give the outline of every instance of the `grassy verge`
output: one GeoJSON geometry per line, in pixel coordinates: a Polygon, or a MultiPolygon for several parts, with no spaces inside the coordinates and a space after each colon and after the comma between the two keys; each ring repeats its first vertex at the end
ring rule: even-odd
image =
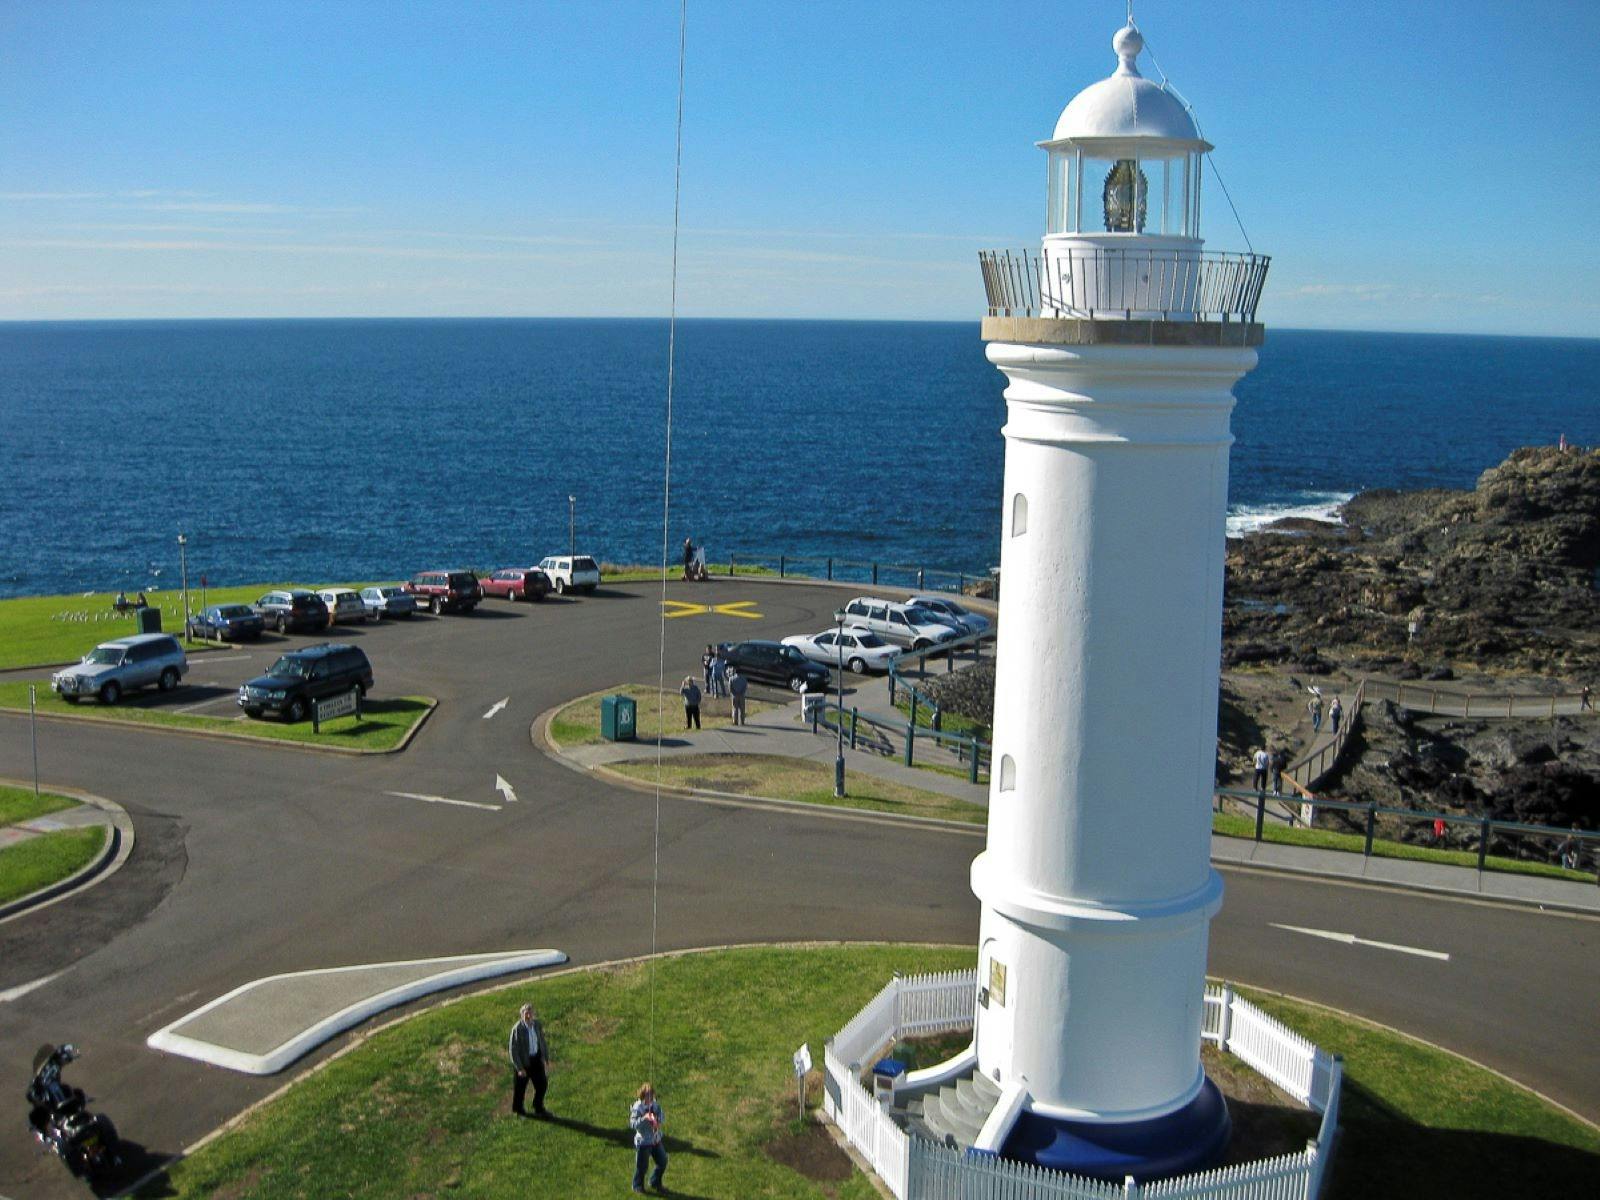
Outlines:
{"type": "MultiPolygon", "coordinates": [[[[992,741],[992,730],[987,724],[956,713],[942,712],[940,716],[940,732],[963,737],[974,737],[986,743],[992,741]]],[[[932,729],[932,712],[929,705],[918,703],[916,727],[932,729]]],[[[910,702],[904,699],[896,699],[895,706],[904,716],[910,717],[910,702]]]]}
{"type": "Polygon", "coordinates": [[[0,826],[15,824],[40,816],[78,806],[79,801],[42,791],[37,798],[31,788],[23,788],[0,785],[0,826]]]}
{"type": "Polygon", "coordinates": [[[38,835],[0,850],[0,904],[16,899],[68,877],[92,861],[101,852],[106,835],[106,827],[98,826],[61,830],[38,835]]]}
{"type": "MultiPolygon", "coordinates": [[[[660,582],[661,568],[657,566],[601,563],[602,586],[611,583],[642,582],[660,582]]],[[[778,572],[770,568],[754,565],[744,565],[735,563],[731,576],[778,577],[778,572]]],[[[706,564],[711,579],[730,578],[727,562],[706,564]]],[[[683,579],[683,567],[680,559],[668,565],[668,581],[683,579]]]]}
{"type": "MultiPolygon", "coordinates": [[[[698,755],[669,758],[661,765],[661,781],[669,786],[727,792],[741,795],[951,820],[982,826],[986,819],[986,809],[958,799],[857,772],[846,771],[846,797],[840,800],[833,795],[833,766],[776,756],[741,755],[698,755]]],[[[647,783],[657,778],[654,760],[611,764],[606,768],[647,783]]]]}
{"type": "MultiPolygon", "coordinates": [[[[38,700],[39,713],[111,722],[225,733],[268,740],[368,750],[391,749],[423,718],[433,701],[427,696],[364,700],[361,718],[343,717],[322,724],[322,733],[314,733],[310,720],[291,725],[278,720],[252,720],[234,716],[211,716],[172,712],[160,707],[149,707],[154,693],[141,693],[118,705],[105,707],[93,701],[70,705],[48,690],[41,690],[38,700]]],[[[27,682],[0,682],[0,708],[28,709],[27,682]]],[[[181,705],[182,690],[172,694],[181,705]]]]}
{"type": "MultiPolygon", "coordinates": [[[[629,696],[636,701],[637,740],[650,743],[663,735],[675,735],[683,731],[683,705],[677,690],[677,681],[669,680],[666,697],[660,697],[655,686],[646,684],[626,684],[581,697],[565,706],[552,717],[549,727],[550,736],[560,745],[568,746],[600,743],[601,698],[613,694],[629,696]]],[[[703,729],[724,726],[731,722],[731,700],[706,698],[702,701],[701,720],[703,729]]],[[[746,713],[750,716],[780,706],[747,698],[746,713]]]]}
{"type": "MultiPolygon", "coordinates": [[[[871,946],[732,950],[569,974],[468,998],[393,1026],[294,1086],[143,1190],[146,1197],[250,1196],[259,1200],[334,1195],[374,1200],[455,1193],[484,1198],[626,1195],[633,1157],[625,1117],[633,1092],[650,1074],[662,1100],[671,1164],[665,1182],[678,1194],[708,1198],[872,1200],[871,1186],[814,1126],[797,1124],[789,1054],[804,1041],[815,1053],[894,973],[970,968],[971,949],[871,946]],[[524,997],[538,1007],[554,1048],[549,1102],[556,1119],[537,1123],[511,1118],[503,1039],[524,997]]],[[[1516,1086],[1439,1051],[1320,1009],[1269,996],[1251,1000],[1346,1059],[1345,1124],[1329,1194],[1335,1200],[1588,1194],[1600,1162],[1600,1135],[1516,1086]]],[[[808,1108],[821,1102],[816,1072],[807,1087],[808,1108]]]]}
{"type": "MultiPolygon", "coordinates": [[[[1311,848],[1363,853],[1366,839],[1361,835],[1321,829],[1292,828],[1268,821],[1263,827],[1263,841],[1311,848]]],[[[1473,851],[1445,850],[1374,838],[1373,857],[1410,860],[1477,869],[1478,857],[1473,851]]],[[[1487,870],[1588,883],[1594,882],[1594,874],[1569,870],[1557,865],[1489,855],[1484,863],[1487,870]]],[[[1255,827],[1254,817],[1226,813],[1213,815],[1213,832],[1223,836],[1253,839],[1255,827]]]]}

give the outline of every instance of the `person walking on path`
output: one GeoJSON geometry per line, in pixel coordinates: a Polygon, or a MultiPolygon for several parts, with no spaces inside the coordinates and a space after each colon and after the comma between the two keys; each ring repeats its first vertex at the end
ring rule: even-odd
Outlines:
{"type": "Polygon", "coordinates": [[[630,1108],[629,1122],[634,1134],[635,1166],[631,1187],[634,1192],[643,1192],[646,1166],[653,1161],[654,1167],[649,1187],[664,1192],[662,1181],[668,1162],[668,1156],[663,1146],[662,1112],[651,1083],[645,1083],[640,1089],[636,1100],[630,1108]]]}
{"type": "Polygon", "coordinates": [[[1343,711],[1340,697],[1336,695],[1331,703],[1328,714],[1331,732],[1334,736],[1338,736],[1343,711]]]}
{"type": "Polygon", "coordinates": [[[1560,849],[1560,861],[1563,868],[1570,870],[1578,870],[1581,851],[1581,844],[1578,835],[1580,831],[1578,825],[1574,822],[1571,832],[1562,843],[1560,849]]]}
{"type": "Polygon", "coordinates": [[[1281,748],[1273,750],[1270,756],[1272,793],[1275,797],[1282,795],[1282,778],[1287,759],[1287,752],[1281,748]]]}
{"type": "Polygon", "coordinates": [[[1308,703],[1308,708],[1313,728],[1314,738],[1319,732],[1323,714],[1322,695],[1314,691],[1308,703]]]}
{"type": "Polygon", "coordinates": [[[512,1027],[509,1040],[509,1054],[514,1073],[512,1111],[519,1116],[530,1116],[524,1105],[527,1086],[531,1078],[534,1088],[534,1101],[533,1116],[544,1117],[549,1115],[544,1103],[547,1087],[548,1044],[542,1026],[531,1004],[524,1004],[520,1011],[520,1018],[512,1027]]]}
{"type": "Polygon", "coordinates": [[[1591,687],[1585,684],[1580,691],[1580,712],[1593,709],[1591,697],[1591,687]]]}
{"type": "Polygon", "coordinates": [[[700,707],[702,696],[701,688],[695,682],[692,676],[685,676],[680,690],[685,706],[685,730],[701,728],[700,717],[700,707]]]}
{"type": "Polygon", "coordinates": [[[730,664],[727,670],[727,687],[732,700],[732,716],[733,724],[740,726],[746,725],[746,695],[748,686],[745,676],[730,664]]]}
{"type": "Polygon", "coordinates": [[[1271,760],[1267,751],[1263,748],[1258,748],[1253,754],[1253,789],[1262,794],[1266,788],[1267,778],[1271,760]]]}

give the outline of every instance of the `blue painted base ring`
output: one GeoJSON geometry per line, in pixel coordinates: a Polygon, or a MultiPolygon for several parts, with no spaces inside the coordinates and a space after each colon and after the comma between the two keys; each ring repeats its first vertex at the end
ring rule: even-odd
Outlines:
{"type": "Polygon", "coordinates": [[[1214,1083],[1207,1077],[1195,1098],[1179,1110],[1151,1120],[1123,1123],[1093,1123],[1022,1112],[1005,1142],[1000,1156],[1078,1175],[1117,1181],[1131,1175],[1140,1183],[1208,1168],[1218,1162],[1231,1137],[1231,1121],[1224,1098],[1214,1083]]]}

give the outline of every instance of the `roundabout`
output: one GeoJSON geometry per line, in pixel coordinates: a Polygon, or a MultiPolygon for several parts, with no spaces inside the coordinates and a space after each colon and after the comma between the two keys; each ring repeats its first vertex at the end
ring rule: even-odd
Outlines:
{"type": "MultiPolygon", "coordinates": [[[[437,696],[437,709],[401,754],[337,756],[82,722],[41,724],[38,759],[45,785],[103,794],[124,806],[138,836],[126,864],[95,887],[0,925],[0,994],[35,985],[5,1004],[0,1058],[23,1063],[41,1041],[77,1040],[88,1051],[79,1079],[153,1161],[178,1153],[281,1085],[290,1076],[251,1077],[149,1050],[146,1038],[203,1005],[267,975],[552,946],[580,967],[648,953],[654,798],[553,761],[528,736],[536,717],[585,694],[656,675],[659,585],[608,586],[595,595],[362,631],[386,694],[437,696]]],[[[1226,897],[1212,929],[1210,974],[1307,998],[1408,1032],[1484,1063],[1591,1119],[1600,1116],[1600,1052],[1594,1042],[1591,998],[1600,987],[1594,920],[1224,865],[1226,897]],[[1308,938],[1294,930],[1331,927],[1374,942],[1430,948],[1448,961],[1308,938]]],[[[760,942],[899,941],[970,944],[979,910],[968,883],[972,833],[901,823],[879,815],[666,796],[661,801],[660,951],[760,942]]],[[[704,643],[824,628],[845,592],[829,586],[735,580],[669,585],[669,598],[709,610],[666,622],[668,680],[693,670],[704,643]],[[751,600],[759,618],[714,611],[751,600]]],[[[18,1133],[0,1140],[0,1194],[12,1197],[74,1194],[18,1133]]],[[[31,773],[27,721],[0,717],[0,777],[31,773]]],[[[289,1070],[299,1073],[336,1053],[361,1027],[309,1053],[289,1070]]]]}

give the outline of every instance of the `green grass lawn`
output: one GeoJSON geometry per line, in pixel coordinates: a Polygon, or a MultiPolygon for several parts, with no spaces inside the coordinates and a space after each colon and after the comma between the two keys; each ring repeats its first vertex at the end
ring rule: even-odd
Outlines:
{"type": "MultiPolygon", "coordinates": [[[[38,693],[38,712],[94,720],[226,733],[268,740],[372,750],[392,749],[424,716],[434,701],[423,696],[363,700],[361,718],[343,717],[324,723],[320,734],[314,732],[310,720],[291,725],[276,719],[252,720],[233,716],[212,716],[171,712],[161,707],[146,707],[158,694],[149,690],[131,696],[109,708],[91,700],[71,706],[43,686],[38,693]]],[[[28,709],[27,682],[0,682],[0,708],[28,709]]],[[[184,704],[182,688],[171,694],[174,707],[184,704]]]]}
{"type": "MultiPolygon", "coordinates": [[[[644,582],[659,582],[661,578],[660,566],[638,565],[626,565],[601,563],[602,586],[613,583],[644,582]]],[[[731,577],[728,568],[728,562],[708,562],[707,569],[712,579],[745,576],[764,576],[777,577],[777,571],[763,566],[735,564],[731,577]]],[[[667,579],[681,581],[684,575],[681,557],[668,564],[667,579]]]]}
{"type": "MultiPolygon", "coordinates": [[[[956,713],[942,712],[940,716],[940,732],[965,737],[975,737],[986,744],[992,740],[992,731],[987,724],[956,713]]],[[[928,704],[918,703],[916,724],[918,728],[932,729],[932,709],[928,704]]],[[[910,717],[910,701],[904,698],[897,698],[895,706],[906,717],[910,717]]]]}
{"type": "MultiPolygon", "coordinates": [[[[569,746],[600,743],[601,698],[615,694],[628,696],[636,700],[637,740],[650,743],[663,734],[674,735],[683,731],[683,702],[677,690],[680,678],[667,680],[667,694],[662,698],[653,684],[626,684],[578,698],[561,709],[550,720],[549,734],[559,745],[569,746]]],[[[701,706],[702,728],[712,728],[731,723],[731,700],[705,697],[701,706]]],[[[750,717],[779,705],[747,698],[746,713],[750,717]]]]}
{"type": "Polygon", "coordinates": [[[15,824],[40,816],[78,806],[79,801],[42,791],[36,799],[33,789],[0,785],[0,826],[15,824]]]}
{"type": "Polygon", "coordinates": [[[88,864],[101,852],[106,836],[106,827],[98,826],[61,830],[42,834],[0,849],[0,904],[21,897],[68,877],[88,864]]]}
{"type": "MultiPolygon", "coordinates": [[[[833,795],[833,765],[766,755],[721,755],[709,754],[666,758],[661,767],[661,781],[668,786],[726,792],[741,795],[958,821],[981,826],[986,820],[986,808],[954,798],[855,771],[846,771],[846,797],[840,800],[833,795]]],[[[646,783],[656,780],[655,760],[608,764],[608,769],[646,783]]]]}
{"type": "MultiPolygon", "coordinates": [[[[143,1197],[361,1198],[365,1200],[458,1194],[477,1198],[626,1196],[633,1158],[625,1114],[639,1083],[654,1081],[663,1106],[670,1163],[666,1183],[681,1196],[872,1200],[876,1192],[812,1124],[797,1124],[789,1055],[805,1041],[819,1064],[823,1045],[894,973],[961,969],[974,963],[970,948],[826,946],[731,950],[565,974],[463,999],[388,1028],[304,1079],[141,1191],[143,1197]],[[504,1039],[521,1001],[535,1003],[552,1042],[550,1122],[511,1117],[504,1039]]],[[[1345,1126],[1329,1194],[1335,1200],[1589,1195],[1600,1164],[1600,1134],[1498,1077],[1415,1042],[1308,1005],[1252,994],[1252,1001],[1346,1059],[1345,1126]]],[[[815,1071],[808,1082],[808,1107],[820,1104],[820,1081],[815,1071]]]]}
{"type": "MultiPolygon", "coordinates": [[[[1291,828],[1269,820],[1263,827],[1263,841],[1362,854],[1365,844],[1365,836],[1322,829],[1291,828]]],[[[1475,851],[1445,850],[1374,838],[1372,856],[1435,863],[1476,869],[1479,860],[1475,851]]],[[[1594,882],[1594,874],[1568,870],[1556,864],[1520,860],[1491,854],[1486,858],[1485,869],[1504,872],[1589,883],[1594,882]]],[[[1213,815],[1213,832],[1223,836],[1253,839],[1255,827],[1254,817],[1228,813],[1213,815]]]]}
{"type": "MultiPolygon", "coordinates": [[[[113,608],[114,592],[0,599],[0,669],[76,662],[98,643],[137,632],[133,613],[116,614],[113,608]]],[[[320,581],[315,584],[296,583],[254,584],[204,590],[190,588],[191,611],[221,603],[252,603],[269,590],[292,587],[349,586],[360,588],[368,583],[341,584],[336,581],[320,581]]],[[[164,631],[181,636],[183,632],[182,593],[175,590],[146,593],[151,605],[162,608],[164,631]]],[[[215,649],[216,645],[198,641],[184,644],[191,653],[215,649]]]]}

